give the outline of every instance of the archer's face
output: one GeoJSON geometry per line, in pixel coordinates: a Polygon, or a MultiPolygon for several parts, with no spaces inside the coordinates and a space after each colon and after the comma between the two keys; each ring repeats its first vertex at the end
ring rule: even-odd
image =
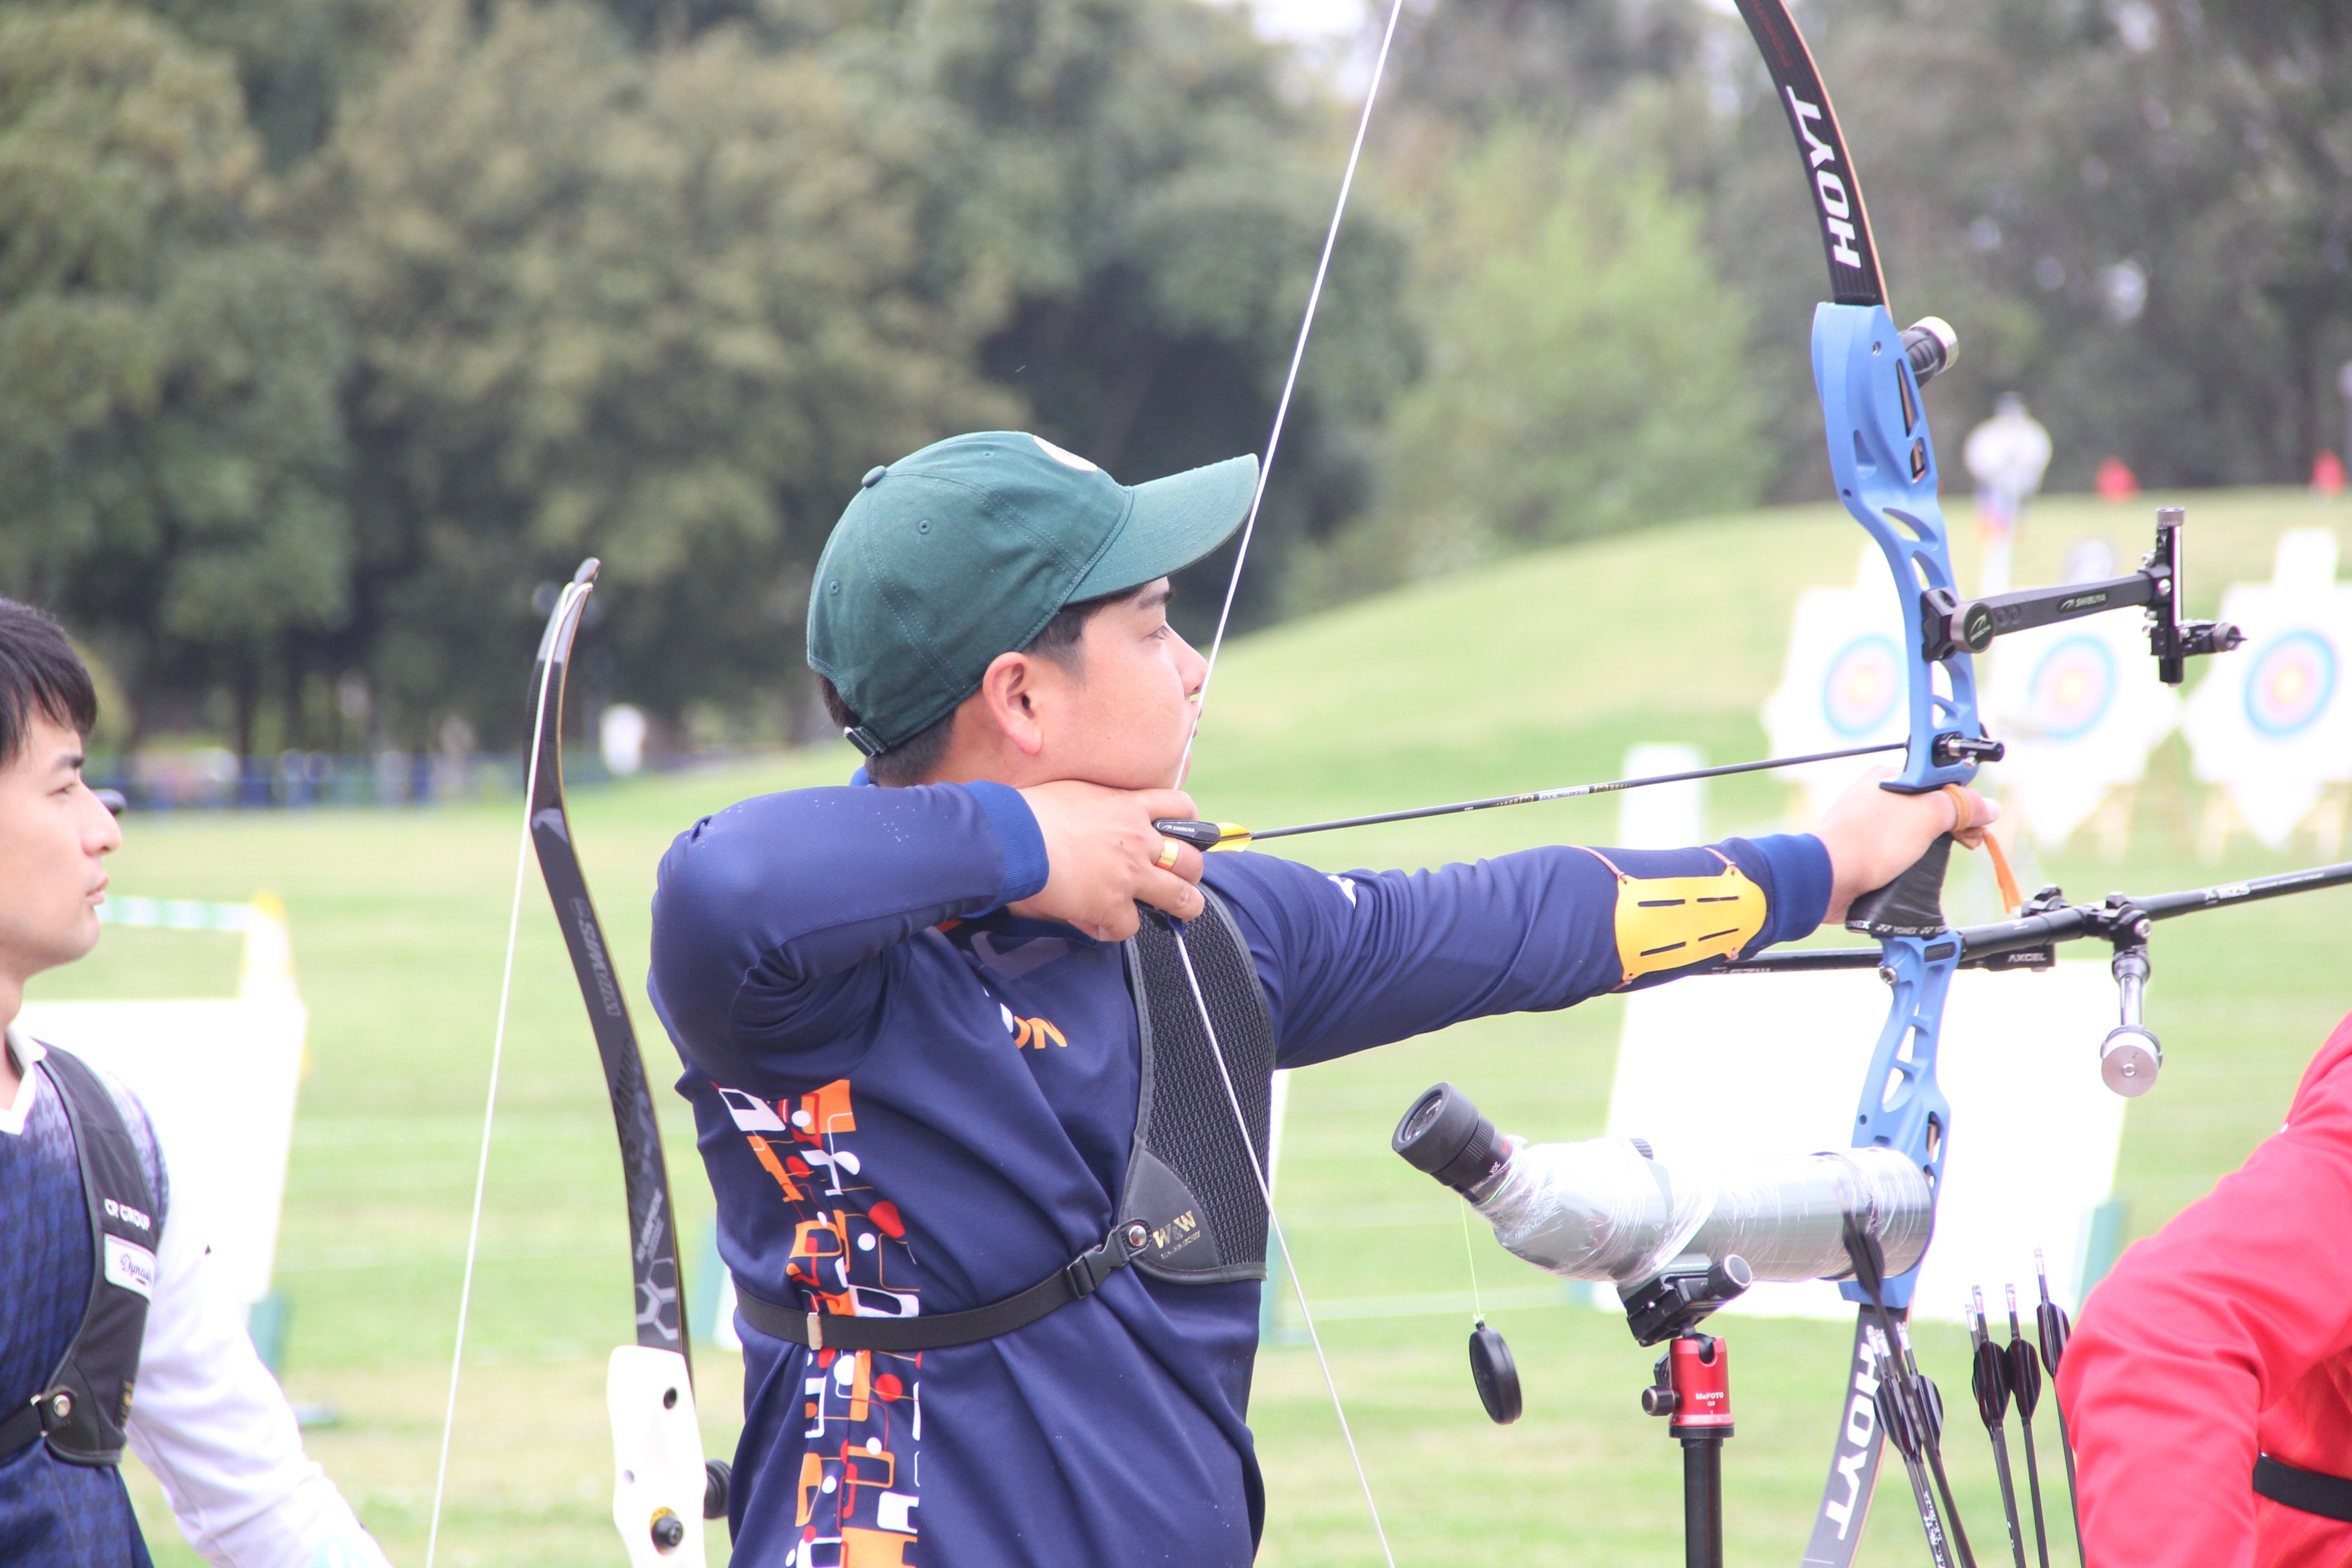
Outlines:
{"type": "Polygon", "coordinates": [[[1162,578],[1131,599],[1107,606],[1089,618],[1080,642],[1076,669],[1066,671],[1046,659],[1034,661],[1038,676],[1054,689],[1054,721],[1045,728],[1045,746],[1037,759],[1046,777],[1077,779],[1122,789],[1157,789],[1173,786],[1197,714],[1196,699],[1207,668],[1204,659],[1166,621],[1170,584],[1162,578]]]}
{"type": "Polygon", "coordinates": [[[35,710],[24,751],[0,771],[0,973],[19,986],[34,973],[78,960],[95,945],[99,932],[97,912],[108,879],[101,859],[121,845],[121,831],[112,816],[81,779],[83,743],[78,733],[35,710]]]}

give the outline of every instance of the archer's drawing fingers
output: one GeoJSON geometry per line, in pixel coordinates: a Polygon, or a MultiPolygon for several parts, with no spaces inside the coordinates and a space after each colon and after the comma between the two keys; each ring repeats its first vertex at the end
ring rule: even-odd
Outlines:
{"type": "MultiPolygon", "coordinates": [[[[1205,896],[1195,884],[1199,873],[1195,869],[1191,879],[1173,871],[1161,871],[1155,867],[1150,870],[1137,896],[1140,900],[1163,910],[1176,919],[1189,921],[1205,911],[1205,896]]],[[[1198,851],[1187,851],[1197,858],[1198,851]]]]}
{"type": "Polygon", "coordinates": [[[1200,852],[1160,835],[1150,826],[1156,818],[1192,818],[1195,810],[1188,795],[1168,790],[1127,791],[1066,780],[1022,790],[1036,820],[1047,853],[1048,880],[1043,890],[1012,906],[1015,913],[1064,921],[1106,941],[1122,941],[1134,934],[1140,921],[1135,906],[1139,900],[1189,920],[1205,906],[1194,884],[1203,868],[1200,852]]]}

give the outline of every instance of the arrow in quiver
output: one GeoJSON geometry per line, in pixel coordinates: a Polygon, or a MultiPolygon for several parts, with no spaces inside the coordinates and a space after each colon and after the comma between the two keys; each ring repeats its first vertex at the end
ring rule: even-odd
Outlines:
{"type": "Polygon", "coordinates": [[[1973,1343],[1972,1390],[1990,1443],[2004,1510],[2004,1516],[2016,1568],[2026,1568],[2022,1533],[2003,1424],[2011,1400],[2006,1352],[1992,1342],[1985,1315],[1981,1288],[1973,1289],[1969,1305],[1969,1321],[1973,1343]]]}
{"type": "Polygon", "coordinates": [[[2020,1420],[2037,1551],[2040,1568],[2049,1568],[2049,1554],[2032,1423],[2042,1386],[2042,1370],[2032,1346],[2022,1337],[2015,1286],[2005,1286],[2011,1338],[2005,1350],[2010,1384],[2020,1420]]]}

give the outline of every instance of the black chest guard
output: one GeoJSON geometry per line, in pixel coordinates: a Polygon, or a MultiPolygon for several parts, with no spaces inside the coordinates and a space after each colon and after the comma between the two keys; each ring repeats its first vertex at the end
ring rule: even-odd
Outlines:
{"type": "Polygon", "coordinates": [[[156,1267],[155,1251],[165,1215],[132,1137],[111,1095],[94,1071],[78,1058],[52,1047],[34,1068],[57,1094],[73,1134],[89,1215],[92,1249],[92,1287],[80,1327],[46,1387],[0,1422],[0,1458],[11,1457],[39,1439],[65,1462],[113,1467],[121,1457],[156,1267]]]}
{"type": "Polygon", "coordinates": [[[1201,1284],[1265,1279],[1268,1218],[1260,1180],[1268,1149],[1275,1042],[1270,1011],[1246,944],[1224,903],[1204,887],[1205,911],[1178,933],[1160,912],[1146,909],[1139,933],[1122,947],[1138,1019],[1141,1062],[1136,1133],[1113,1226],[1102,1242],[1026,1290],[976,1309],[907,1318],[867,1318],[811,1312],[767,1300],[738,1286],[738,1306],[745,1321],[764,1333],[811,1348],[906,1352],[973,1342],[1004,1334],[1094,1292],[1113,1271],[1129,1265],[1170,1282],[1201,1284]],[[1201,988],[1197,1002],[1183,963],[1188,953],[1201,988]],[[1246,1139],[1234,1114],[1236,1100],[1247,1127],[1246,1139]],[[1202,1003],[1215,1037],[1203,1026],[1202,1003]]]}
{"type": "Polygon", "coordinates": [[[1148,913],[1138,934],[1123,946],[1142,1043],[1137,1132],[1118,1210],[1120,1220],[1144,1222],[1147,1240],[1130,1260],[1144,1272],[1171,1281],[1202,1283],[1265,1279],[1268,1213],[1256,1173],[1265,1173],[1275,1044],[1269,1008],[1245,942],[1223,902],[1203,888],[1206,909],[1180,939],[1156,913],[1148,913]],[[1197,1002],[1183,963],[1188,952],[1201,990],[1197,1002]],[[1203,1024],[1202,1003],[1215,1033],[1213,1044],[1203,1024]]]}

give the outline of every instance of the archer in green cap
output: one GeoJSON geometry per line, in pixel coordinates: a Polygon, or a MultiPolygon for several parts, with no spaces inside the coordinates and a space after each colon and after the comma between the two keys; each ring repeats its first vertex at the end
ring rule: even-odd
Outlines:
{"type": "Polygon", "coordinates": [[[693,826],[665,856],[654,905],[652,995],[685,1063],[745,1351],[745,1419],[730,1501],[737,1562],[919,1563],[929,1568],[1247,1568],[1265,1500],[1246,1417],[1269,1232],[1265,1180],[1272,1075],[1499,1011],[1551,1009],[1805,934],[1860,890],[1891,879],[1956,819],[1953,801],[1861,788],[1809,833],[1664,851],[1542,847],[1471,865],[1338,875],[1263,852],[1202,854],[1153,825],[1198,816],[1180,783],[1207,663],[1167,622],[1170,575],[1227,541],[1254,505],[1258,466],[1246,456],[1130,488],[1036,436],[992,431],[944,441],[868,474],[820,559],[809,616],[809,659],[864,766],[852,784],[747,799],[693,826]]]}

